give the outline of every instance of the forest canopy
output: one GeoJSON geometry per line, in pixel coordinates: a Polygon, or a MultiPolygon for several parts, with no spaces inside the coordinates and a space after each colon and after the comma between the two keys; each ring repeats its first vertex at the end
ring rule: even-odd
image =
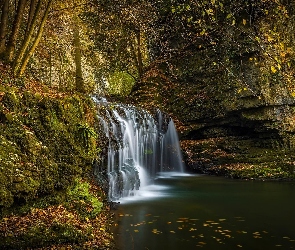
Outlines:
{"type": "Polygon", "coordinates": [[[83,93],[95,92],[126,95],[149,74],[156,65],[166,65],[170,77],[176,80],[183,79],[191,79],[207,71],[222,70],[227,74],[226,80],[228,84],[234,84],[237,88],[237,92],[249,91],[258,95],[264,89],[259,87],[260,83],[247,79],[246,75],[250,67],[255,68],[265,85],[273,81],[285,82],[283,87],[291,96],[295,95],[293,79],[294,57],[294,2],[285,0],[270,0],[248,1],[210,0],[193,1],[181,0],[162,0],[158,1],[144,0],[83,0],[79,1],[69,0],[1,0],[0,50],[1,62],[4,67],[10,67],[16,77],[27,75],[32,76],[46,85],[69,91],[76,90],[83,93]],[[200,54],[205,62],[205,66],[200,63],[200,54]]]}

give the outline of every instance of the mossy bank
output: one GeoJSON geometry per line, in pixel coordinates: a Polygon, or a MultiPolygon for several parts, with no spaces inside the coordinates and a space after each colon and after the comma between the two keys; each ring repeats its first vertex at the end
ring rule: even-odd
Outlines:
{"type": "Polygon", "coordinates": [[[66,94],[40,87],[37,83],[14,82],[0,85],[0,210],[1,214],[0,231],[0,249],[32,249],[37,248],[60,249],[111,249],[112,237],[109,228],[110,220],[106,195],[95,182],[95,178],[92,176],[94,163],[99,160],[100,144],[99,136],[96,131],[95,109],[90,98],[76,93],[66,94]]]}

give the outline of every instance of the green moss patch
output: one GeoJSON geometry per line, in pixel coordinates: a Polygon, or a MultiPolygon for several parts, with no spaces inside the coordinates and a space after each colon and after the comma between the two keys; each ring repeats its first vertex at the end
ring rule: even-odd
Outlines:
{"type": "Polygon", "coordinates": [[[35,93],[28,90],[22,91],[19,89],[3,85],[0,89],[2,95],[0,101],[0,184],[1,188],[0,197],[0,211],[15,204],[21,204],[44,195],[52,193],[57,190],[64,189],[71,185],[76,177],[91,173],[93,161],[97,160],[99,149],[99,142],[98,135],[94,132],[95,116],[91,101],[84,97],[77,95],[69,96],[47,95],[40,93],[35,93]]]}

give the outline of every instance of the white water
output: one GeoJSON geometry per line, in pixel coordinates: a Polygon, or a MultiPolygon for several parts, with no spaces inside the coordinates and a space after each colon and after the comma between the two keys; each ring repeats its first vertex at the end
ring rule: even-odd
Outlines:
{"type": "Polygon", "coordinates": [[[110,104],[105,101],[97,101],[98,107],[102,107],[98,115],[105,134],[108,141],[107,164],[107,170],[109,185],[109,198],[114,201],[124,197],[132,197],[136,195],[145,195],[143,191],[149,189],[148,185],[153,183],[152,182],[158,172],[183,172],[183,165],[178,136],[172,119],[168,119],[159,111],[157,111],[156,120],[146,111],[142,109],[138,109],[133,106],[118,104],[110,104]]]}

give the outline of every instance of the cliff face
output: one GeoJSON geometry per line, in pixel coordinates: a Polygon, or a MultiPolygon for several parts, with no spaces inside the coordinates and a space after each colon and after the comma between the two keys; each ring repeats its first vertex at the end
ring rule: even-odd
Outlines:
{"type": "MultiPolygon", "coordinates": [[[[222,78],[218,79],[214,83],[204,84],[171,81],[159,73],[157,76],[148,78],[133,94],[138,104],[147,107],[151,105],[159,107],[166,111],[175,119],[180,133],[182,149],[189,169],[207,173],[212,173],[241,178],[288,178],[294,175],[295,160],[293,154],[295,143],[295,108],[293,96],[285,96],[285,92],[278,92],[272,96],[267,96],[262,93],[256,95],[245,88],[239,94],[237,89],[227,85],[222,78]]],[[[275,93],[276,87],[268,89],[275,93]]]]}
{"type": "Polygon", "coordinates": [[[182,147],[186,161],[190,169],[208,173],[213,173],[242,178],[286,178],[293,177],[295,161],[293,154],[294,148],[295,122],[294,77],[293,68],[294,56],[291,38],[287,32],[287,27],[292,21],[271,15],[264,15],[256,25],[246,25],[242,20],[236,28],[232,24],[220,23],[220,31],[212,30],[211,37],[215,38],[214,43],[208,41],[210,37],[206,37],[201,39],[175,54],[164,63],[160,61],[154,64],[146,73],[144,78],[136,85],[132,94],[132,101],[145,107],[156,106],[168,112],[175,120],[181,135],[182,147]]]}

